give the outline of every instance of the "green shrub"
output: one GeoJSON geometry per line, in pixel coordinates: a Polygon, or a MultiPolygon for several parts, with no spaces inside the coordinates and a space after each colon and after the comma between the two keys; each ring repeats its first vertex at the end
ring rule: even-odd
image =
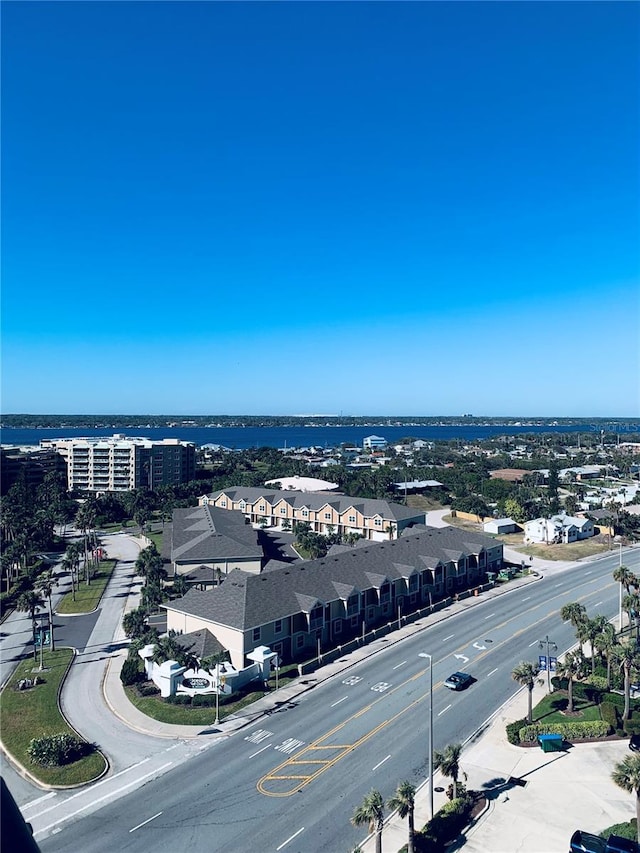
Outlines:
{"type": "Polygon", "coordinates": [[[167,697],[166,701],[170,704],[180,705],[185,706],[191,706],[192,702],[190,695],[180,694],[178,695],[174,695],[167,697]]]}
{"type": "Polygon", "coordinates": [[[622,722],[622,730],[628,735],[640,733],[640,713],[637,711],[632,711],[629,719],[622,722]]]}
{"type": "Polygon", "coordinates": [[[150,683],[144,683],[138,684],[137,689],[138,694],[142,697],[145,697],[157,695],[160,693],[160,689],[152,682],[150,683]]]}
{"type": "Polygon", "coordinates": [[[92,746],[68,733],[59,733],[59,734],[31,739],[27,752],[32,762],[46,767],[62,766],[82,758],[92,750],[92,746]]]}
{"type": "Polygon", "coordinates": [[[139,661],[128,658],[124,661],[120,675],[120,678],[124,686],[129,686],[135,684],[143,679],[145,677],[139,668],[139,661]]]}
{"type": "Polygon", "coordinates": [[[607,682],[606,675],[603,676],[596,673],[587,677],[584,683],[590,685],[594,688],[601,693],[607,693],[607,682]]]}
{"type": "Polygon", "coordinates": [[[210,694],[206,695],[195,695],[192,699],[192,707],[213,707],[216,701],[215,694],[210,694]]]}
{"type": "Polygon", "coordinates": [[[615,703],[613,703],[607,700],[602,702],[600,705],[600,713],[603,721],[608,723],[612,731],[617,731],[620,727],[620,713],[618,708],[615,703]]]}
{"type": "Polygon", "coordinates": [[[506,725],[506,731],[508,742],[515,745],[520,744],[520,730],[524,727],[528,725],[528,720],[524,717],[523,719],[515,721],[506,725]]]}
{"type": "Polygon", "coordinates": [[[521,742],[536,742],[538,734],[562,734],[566,740],[597,738],[604,738],[609,732],[609,723],[602,721],[591,721],[585,722],[575,721],[577,722],[556,723],[527,725],[521,729],[519,734],[521,742]]]}

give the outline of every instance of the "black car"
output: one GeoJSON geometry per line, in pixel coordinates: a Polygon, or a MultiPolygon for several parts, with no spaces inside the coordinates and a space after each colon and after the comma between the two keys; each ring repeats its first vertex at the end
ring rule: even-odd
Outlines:
{"type": "Polygon", "coordinates": [[[638,853],[640,848],[636,841],[617,835],[609,835],[606,846],[606,853],[638,853]]]}
{"type": "Polygon", "coordinates": [[[576,830],[571,837],[570,846],[570,853],[606,853],[607,849],[607,844],[605,840],[599,836],[586,832],[580,830],[576,830]]]}
{"type": "Polygon", "coordinates": [[[463,689],[473,682],[473,678],[470,674],[462,672],[455,672],[448,677],[444,682],[444,686],[450,689],[458,691],[463,689]]]}
{"type": "Polygon", "coordinates": [[[629,749],[635,752],[640,752],[640,734],[633,734],[630,738],[629,745],[629,749]]]}

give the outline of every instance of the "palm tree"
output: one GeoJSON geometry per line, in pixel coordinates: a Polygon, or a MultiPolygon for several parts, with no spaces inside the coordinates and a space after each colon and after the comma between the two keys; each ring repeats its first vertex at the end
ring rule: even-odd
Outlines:
{"type": "MultiPolygon", "coordinates": [[[[613,580],[620,583],[625,594],[629,593],[631,586],[638,586],[637,582],[638,580],[632,571],[627,566],[621,565],[615,569],[613,573],[613,580]]],[[[623,627],[622,624],[618,627],[621,634],[623,627]]]]}
{"type": "Polygon", "coordinates": [[[376,853],[382,853],[382,833],[384,826],[384,801],[382,795],[379,791],[372,789],[364,798],[361,804],[355,809],[350,822],[355,826],[367,825],[370,833],[376,832],[376,853]]]}
{"type": "Polygon", "coordinates": [[[398,811],[400,818],[408,817],[408,836],[407,853],[414,853],[414,814],[416,786],[406,780],[398,784],[395,794],[388,800],[387,804],[390,809],[398,811]]]}
{"type": "Polygon", "coordinates": [[[605,627],[609,624],[605,616],[597,615],[595,617],[586,620],[584,624],[584,635],[590,646],[591,654],[591,673],[595,674],[595,665],[596,659],[595,652],[597,639],[605,629],[605,627]]]}
{"type": "Polygon", "coordinates": [[[586,608],[581,604],[577,602],[573,602],[565,605],[561,608],[560,613],[561,621],[570,622],[572,626],[576,629],[587,620],[587,615],[586,608]]]}
{"type": "Polygon", "coordinates": [[[635,793],[637,829],[637,839],[640,844],[640,755],[634,754],[628,756],[616,765],[612,773],[611,777],[615,784],[630,793],[635,793]]]}
{"type": "Polygon", "coordinates": [[[630,688],[632,671],[638,671],[640,668],[640,658],[634,646],[627,644],[618,644],[615,649],[614,655],[614,659],[617,665],[624,676],[624,696],[625,702],[624,707],[623,720],[629,719],[630,711],[630,688]]]}
{"type": "Polygon", "coordinates": [[[636,642],[640,637],[640,593],[637,589],[625,595],[622,602],[622,607],[628,613],[629,627],[631,629],[632,618],[635,623],[636,635],[636,642]]]}
{"type": "Polygon", "coordinates": [[[574,713],[573,694],[573,681],[582,677],[586,674],[586,662],[584,654],[580,651],[566,653],[563,660],[556,663],[556,672],[559,678],[567,678],[568,682],[568,704],[567,709],[568,713],[574,713]]]}
{"type": "Polygon", "coordinates": [[[595,644],[596,649],[606,658],[607,670],[607,689],[610,690],[611,686],[611,666],[612,658],[617,641],[615,629],[613,625],[608,622],[603,628],[602,632],[596,637],[595,644]]]}
{"type": "Polygon", "coordinates": [[[44,596],[48,604],[50,632],[50,651],[55,651],[53,618],[52,609],[52,593],[58,582],[56,575],[50,569],[41,575],[38,580],[36,586],[37,590],[44,596]]]}
{"type": "Polygon", "coordinates": [[[36,660],[35,625],[35,620],[36,612],[44,603],[39,594],[34,590],[29,590],[22,593],[18,598],[16,604],[16,610],[23,612],[28,612],[32,625],[32,631],[34,643],[34,660],[36,660]]]}
{"type": "Polygon", "coordinates": [[[145,611],[143,607],[137,607],[124,615],[122,622],[122,626],[126,636],[131,639],[135,639],[143,636],[147,628],[145,611]]]}
{"type": "MultiPolygon", "coordinates": [[[[540,669],[537,663],[522,661],[513,669],[511,675],[514,680],[522,686],[527,688],[528,692],[528,707],[527,722],[532,724],[532,694],[540,669]]],[[[537,683],[541,683],[540,678],[537,683]]]]}
{"type": "Polygon", "coordinates": [[[453,799],[457,799],[457,787],[460,771],[460,758],[463,747],[460,743],[446,745],[443,752],[434,752],[433,760],[434,768],[440,770],[444,776],[452,779],[453,787],[453,799]]]}

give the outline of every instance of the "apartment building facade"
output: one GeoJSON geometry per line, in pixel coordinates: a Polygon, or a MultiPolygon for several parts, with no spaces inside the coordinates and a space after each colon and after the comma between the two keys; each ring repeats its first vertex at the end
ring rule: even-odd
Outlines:
{"type": "Polygon", "coordinates": [[[129,437],[119,434],[109,437],[92,437],[61,439],[45,439],[40,442],[41,447],[54,448],[66,461],[69,491],[85,491],[97,493],[127,491],[137,488],[149,488],[186,482],[195,478],[195,444],[175,439],[166,439],[155,441],[140,437],[129,437]]]}
{"type": "Polygon", "coordinates": [[[321,534],[356,534],[373,541],[382,541],[397,538],[405,528],[418,524],[424,525],[426,518],[424,511],[382,500],[376,500],[338,495],[315,494],[288,490],[261,489],[257,487],[231,487],[200,497],[199,505],[211,505],[222,509],[239,511],[252,523],[278,529],[291,529],[295,523],[308,524],[312,531],[321,534]]]}
{"type": "Polygon", "coordinates": [[[488,572],[497,573],[502,566],[503,544],[493,538],[447,526],[406,534],[400,539],[347,549],[318,560],[299,562],[254,574],[238,569],[232,571],[219,587],[203,592],[191,589],[185,596],[162,605],[167,612],[167,628],[183,634],[207,628],[229,652],[234,666],[241,668],[247,665],[247,657],[257,646],[266,645],[287,661],[313,656],[319,644],[322,650],[331,649],[376,626],[417,611],[485,581],[488,572]]]}

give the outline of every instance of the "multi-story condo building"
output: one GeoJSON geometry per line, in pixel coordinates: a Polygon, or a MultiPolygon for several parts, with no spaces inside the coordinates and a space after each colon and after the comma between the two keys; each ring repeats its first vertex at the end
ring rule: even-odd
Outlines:
{"type": "Polygon", "coordinates": [[[137,488],[149,488],[186,482],[195,478],[195,444],[174,439],[166,439],[155,441],[140,437],[129,437],[118,434],[111,437],[94,437],[59,439],[45,439],[40,442],[40,446],[56,449],[66,461],[69,490],[87,491],[99,493],[115,491],[126,491],[137,488]]]}

